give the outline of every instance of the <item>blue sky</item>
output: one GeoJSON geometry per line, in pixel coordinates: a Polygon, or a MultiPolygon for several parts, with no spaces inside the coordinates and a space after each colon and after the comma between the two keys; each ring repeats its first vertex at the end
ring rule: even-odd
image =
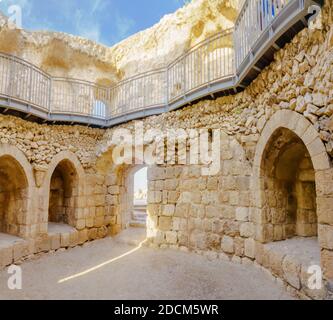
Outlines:
{"type": "Polygon", "coordinates": [[[185,0],[0,0],[0,9],[4,14],[8,15],[8,8],[13,4],[22,6],[22,20],[23,28],[29,30],[47,30],[60,31],[82,36],[110,46],[120,41],[137,32],[147,28],[158,22],[164,15],[175,11],[184,5],[185,0]]]}
{"type": "Polygon", "coordinates": [[[148,171],[147,167],[145,167],[137,172],[134,177],[134,191],[135,193],[139,191],[140,189],[143,190],[147,190],[148,185],[147,178],[148,171]]]}

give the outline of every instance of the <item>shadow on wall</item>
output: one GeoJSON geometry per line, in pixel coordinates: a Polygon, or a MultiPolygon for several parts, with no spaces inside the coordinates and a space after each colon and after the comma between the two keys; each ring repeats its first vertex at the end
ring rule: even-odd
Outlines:
{"type": "Polygon", "coordinates": [[[7,233],[15,236],[20,234],[20,225],[24,224],[24,219],[27,213],[28,191],[28,183],[24,172],[19,163],[11,156],[4,156],[0,158],[0,233],[7,233]]]}
{"type": "Polygon", "coordinates": [[[73,165],[68,160],[64,160],[58,164],[52,175],[51,180],[50,187],[49,210],[49,222],[58,223],[68,224],[74,226],[75,224],[75,197],[78,193],[78,178],[77,173],[73,165]]]}
{"type": "Polygon", "coordinates": [[[318,232],[317,216],[316,211],[316,196],[315,173],[309,153],[301,139],[290,130],[281,128],[274,133],[269,142],[263,158],[262,170],[263,176],[263,215],[267,225],[272,231],[268,240],[276,241],[288,239],[295,236],[308,237],[317,236],[318,232]]]}

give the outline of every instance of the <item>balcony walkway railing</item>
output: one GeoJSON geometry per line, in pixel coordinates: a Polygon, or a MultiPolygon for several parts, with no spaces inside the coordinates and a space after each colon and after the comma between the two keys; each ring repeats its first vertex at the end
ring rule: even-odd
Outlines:
{"type": "Polygon", "coordinates": [[[52,77],[33,65],[19,58],[6,54],[0,54],[0,105],[3,112],[14,112],[52,122],[68,122],[89,124],[94,126],[107,127],[130,120],[173,110],[207,96],[217,94],[232,94],[240,91],[251,82],[272,58],[273,53],[298,32],[307,25],[307,20],[319,9],[317,1],[305,0],[245,0],[234,28],[221,32],[198,44],[165,68],[147,72],[125,80],[112,87],[105,87],[81,80],[52,77]]]}

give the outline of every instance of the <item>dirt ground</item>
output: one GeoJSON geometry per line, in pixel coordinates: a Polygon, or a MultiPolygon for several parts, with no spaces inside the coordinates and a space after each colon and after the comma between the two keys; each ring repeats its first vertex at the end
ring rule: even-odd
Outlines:
{"type": "Polygon", "coordinates": [[[119,299],[124,300],[151,299],[155,300],[186,299],[293,299],[286,291],[274,282],[268,274],[253,266],[240,265],[220,260],[210,261],[205,257],[192,253],[170,250],[160,250],[137,246],[128,233],[116,239],[109,238],[97,241],[66,251],[45,255],[36,259],[23,263],[23,290],[10,291],[7,285],[9,275],[6,269],[0,272],[0,299],[119,299]]]}

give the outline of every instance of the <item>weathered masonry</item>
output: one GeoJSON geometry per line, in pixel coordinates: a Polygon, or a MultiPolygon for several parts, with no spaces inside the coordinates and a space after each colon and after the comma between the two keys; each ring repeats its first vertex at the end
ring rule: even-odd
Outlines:
{"type": "MultiPolygon", "coordinates": [[[[205,254],[212,258],[231,259],[234,263],[256,264],[268,269],[274,276],[300,295],[315,299],[332,298],[333,284],[333,67],[333,1],[326,0],[312,28],[299,28],[299,3],[307,10],[313,5],[302,1],[271,1],[276,11],[252,38],[254,42],[244,45],[254,50],[236,54],[236,66],[249,59],[242,69],[250,71],[240,83],[252,80],[243,91],[233,94],[223,91],[225,96],[208,100],[204,99],[182,109],[150,117],[148,112],[142,121],[145,129],[155,128],[164,131],[170,129],[221,129],[221,170],[215,176],[202,176],[200,165],[171,165],[165,164],[148,166],[148,208],[147,245],[191,250],[205,254]],[[312,291],[308,286],[308,268],[314,264],[322,267],[325,286],[312,291]],[[271,63],[260,72],[260,61],[269,60],[267,43],[280,43],[271,63]],[[285,23],[283,16],[294,13],[292,24],[277,32],[276,22],[285,23]],[[264,35],[272,25],[279,36],[263,41],[264,35]],[[292,30],[290,42],[283,32],[292,30]],[[265,50],[257,49],[260,43],[265,50]]],[[[119,233],[128,226],[128,198],[130,177],[141,165],[116,165],[112,156],[114,145],[110,143],[113,133],[120,127],[134,132],[137,121],[127,121],[123,118],[124,124],[107,129],[81,126],[30,122],[11,115],[2,114],[0,118],[0,268],[38,253],[72,247],[92,240],[119,233]]],[[[14,76],[25,74],[22,70],[11,78],[12,102],[18,105],[25,99],[15,96],[24,83],[14,76]]],[[[75,122],[81,122],[72,111],[85,99],[80,94],[77,99],[65,101],[69,110],[63,110],[75,122]]],[[[246,1],[241,17],[254,5],[255,1],[246,1]]],[[[135,90],[123,87],[130,92],[125,97],[136,97],[135,90]]],[[[102,118],[102,126],[112,125],[102,118]]],[[[236,29],[243,25],[239,19],[236,29]]],[[[31,108],[30,101],[24,105],[31,108]]]]}

